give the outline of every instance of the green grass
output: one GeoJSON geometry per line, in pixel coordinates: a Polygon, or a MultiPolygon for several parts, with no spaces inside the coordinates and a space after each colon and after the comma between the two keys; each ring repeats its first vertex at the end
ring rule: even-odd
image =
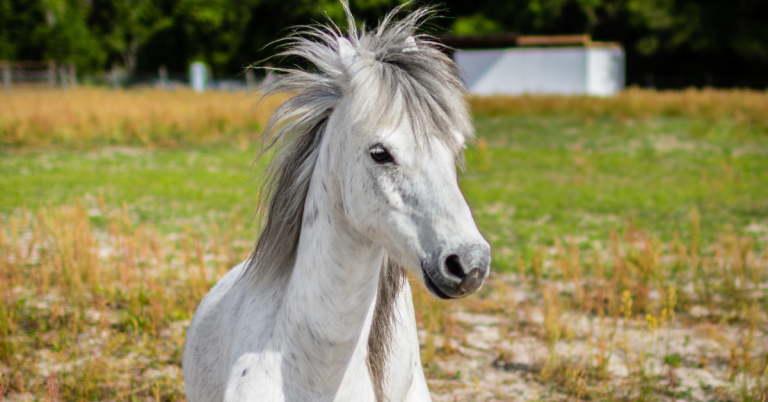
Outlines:
{"type": "Polygon", "coordinates": [[[0,188],[4,189],[0,198],[0,212],[9,213],[21,207],[32,209],[42,206],[71,204],[81,197],[94,208],[97,195],[102,195],[108,205],[127,205],[135,222],[150,222],[162,230],[175,231],[182,226],[196,223],[203,219],[220,222],[234,214],[249,219],[253,216],[258,198],[258,170],[253,163],[256,152],[253,148],[242,150],[236,146],[218,145],[190,149],[172,150],[108,149],[86,153],[68,152],[5,154],[0,165],[5,173],[0,178],[0,188]]]}
{"type": "MultiPolygon", "coordinates": [[[[468,329],[456,324],[451,313],[457,309],[499,317],[500,339],[550,345],[579,341],[596,351],[595,361],[562,359],[552,351],[529,380],[573,396],[584,395],[595,400],[612,400],[625,391],[647,401],[670,390],[641,369],[647,358],[643,353],[625,358],[629,378],[609,378],[605,364],[611,354],[626,351],[627,335],[613,336],[630,321],[646,339],[659,327],[698,322],[734,337],[711,367],[723,379],[746,373],[759,381],[734,400],[762,400],[768,355],[762,349],[768,298],[765,293],[768,234],[768,137],[724,120],[712,124],[689,118],[657,118],[640,121],[551,117],[480,117],[475,120],[479,139],[468,148],[466,170],[459,175],[461,186],[483,233],[492,243],[494,270],[517,272],[491,278],[478,296],[452,302],[438,301],[419,286],[413,287],[419,327],[429,334],[421,353],[429,378],[460,379],[458,372],[442,373],[436,362],[457,355],[455,350],[433,340],[434,333],[461,344],[468,329]],[[591,334],[575,334],[563,318],[575,313],[592,320],[591,334]],[[701,317],[687,314],[694,306],[709,312],[701,317]],[[542,313],[542,322],[528,320],[534,310],[542,313]]],[[[0,305],[0,400],[6,383],[11,397],[77,400],[127,400],[144,399],[183,400],[183,382],[180,365],[185,331],[200,299],[229,268],[246,257],[258,231],[256,212],[261,164],[254,164],[256,146],[233,141],[178,149],[108,148],[87,151],[19,150],[0,154],[0,295],[11,301],[0,305]],[[45,365],[55,363],[74,364],[49,372],[45,365]]],[[[659,356],[669,368],[684,365],[693,357],[673,351],[659,356]]],[[[496,361],[515,358],[492,348],[483,352],[496,361]]],[[[710,388],[706,395],[726,395],[710,388]]]]}
{"type": "Polygon", "coordinates": [[[699,122],[688,119],[660,119],[639,123],[618,123],[612,120],[601,120],[590,123],[554,118],[543,119],[500,117],[477,120],[477,132],[489,144],[484,154],[475,147],[467,153],[468,167],[461,180],[464,193],[472,206],[479,225],[493,243],[496,263],[508,267],[510,253],[525,252],[537,244],[552,244],[555,236],[573,235],[585,248],[593,246],[592,242],[608,239],[609,230],[623,228],[631,222],[666,241],[689,230],[689,213],[695,209],[701,216],[703,241],[729,227],[742,232],[747,226],[764,229],[768,218],[768,138],[729,136],[728,124],[710,128],[706,133],[700,133],[699,122]],[[500,251],[505,247],[510,250],[502,257],[500,251]]]}
{"type": "MultiPolygon", "coordinates": [[[[589,121],[558,118],[493,117],[476,119],[477,135],[488,144],[484,153],[475,143],[467,152],[467,170],[460,175],[461,186],[480,227],[492,243],[496,268],[510,268],[518,255],[529,256],[538,244],[552,244],[555,237],[571,235],[582,248],[602,247],[611,229],[622,229],[631,223],[666,241],[689,231],[689,215],[694,208],[701,215],[701,232],[705,243],[724,230],[752,230],[760,238],[768,227],[768,138],[743,132],[724,121],[708,127],[705,122],[684,118],[662,118],[636,122],[607,119],[589,121]]],[[[102,194],[108,205],[126,204],[136,222],[151,222],[165,232],[212,220],[220,224],[235,215],[255,227],[254,215],[258,196],[258,166],[254,165],[255,147],[243,149],[233,144],[172,150],[109,149],[86,152],[26,152],[4,153],[0,162],[0,213],[7,214],[24,207],[31,209],[44,205],[63,205],[82,197],[94,208],[96,195],[102,194]]]]}

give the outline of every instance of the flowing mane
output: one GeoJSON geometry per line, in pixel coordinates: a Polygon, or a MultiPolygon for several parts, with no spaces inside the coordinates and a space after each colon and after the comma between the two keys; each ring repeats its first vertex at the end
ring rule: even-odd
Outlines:
{"type": "MultiPolygon", "coordinates": [[[[303,210],[322,138],[333,133],[325,133],[328,119],[344,97],[355,96],[355,86],[345,66],[338,38],[345,37],[336,25],[318,25],[299,28],[285,43],[287,49],[277,56],[301,57],[313,66],[314,72],[294,68],[272,68],[281,75],[265,88],[265,97],[278,93],[295,94],[274,112],[263,132],[261,156],[275,154],[265,173],[266,182],[261,199],[266,201],[266,221],[244,272],[244,279],[261,280],[289,275],[293,266],[302,226],[315,218],[303,210]]],[[[394,17],[404,6],[391,11],[374,30],[358,30],[347,4],[342,2],[348,21],[347,38],[360,58],[364,58],[366,71],[356,71],[373,78],[374,102],[367,107],[372,113],[364,118],[372,125],[386,123],[406,116],[416,137],[423,143],[433,139],[441,141],[459,156],[461,143],[474,135],[466,103],[466,94],[453,61],[442,52],[440,45],[424,35],[411,36],[433,13],[428,7],[415,10],[402,20],[394,22],[394,17]],[[398,102],[403,106],[396,110],[390,106],[398,102]]],[[[378,400],[383,400],[382,384],[391,331],[394,304],[405,279],[404,270],[385,256],[380,276],[374,318],[368,344],[368,364],[378,400]]]]}

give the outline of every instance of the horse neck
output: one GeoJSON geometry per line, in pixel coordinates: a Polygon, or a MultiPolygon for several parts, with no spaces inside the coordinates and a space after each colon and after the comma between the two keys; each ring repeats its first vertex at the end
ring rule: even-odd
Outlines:
{"type": "MultiPolygon", "coordinates": [[[[365,365],[365,351],[370,330],[384,249],[374,244],[351,228],[345,220],[338,192],[330,191],[322,180],[330,181],[319,165],[313,175],[305,205],[303,223],[295,263],[286,291],[281,317],[281,337],[286,355],[292,356],[293,377],[298,380],[309,394],[317,396],[335,392],[341,383],[343,373],[352,365],[365,365]]],[[[362,372],[367,376],[367,369],[362,372]]]]}

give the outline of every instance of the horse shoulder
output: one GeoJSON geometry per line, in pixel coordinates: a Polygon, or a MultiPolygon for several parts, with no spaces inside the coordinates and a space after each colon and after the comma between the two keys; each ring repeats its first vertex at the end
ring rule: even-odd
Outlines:
{"type": "Polygon", "coordinates": [[[287,399],[284,393],[282,373],[280,369],[283,358],[280,352],[262,350],[258,352],[247,352],[238,355],[230,368],[223,399],[226,402],[267,401],[282,401],[287,399]]]}
{"type": "Polygon", "coordinates": [[[203,299],[194,316],[187,334],[183,363],[188,400],[192,401],[225,400],[248,401],[246,389],[250,389],[252,384],[270,376],[258,375],[271,367],[279,367],[279,364],[269,364],[269,358],[263,352],[259,352],[262,339],[258,335],[264,331],[264,315],[270,313],[264,309],[259,310],[257,306],[263,307],[267,302],[262,294],[248,291],[250,287],[242,282],[241,276],[245,263],[235,267],[220,280],[203,299]]]}
{"type": "Polygon", "coordinates": [[[192,319],[186,338],[183,360],[183,369],[185,378],[187,398],[191,401],[202,401],[220,399],[223,392],[223,384],[224,378],[222,374],[226,361],[222,352],[222,344],[226,343],[226,337],[229,332],[219,330],[224,324],[226,317],[221,313],[227,310],[228,295],[239,272],[242,268],[242,264],[235,267],[216,284],[202,300],[192,319]]]}
{"type": "Polygon", "coordinates": [[[271,289],[275,294],[260,287],[242,286],[248,291],[242,291],[235,297],[236,303],[230,306],[230,313],[233,317],[232,325],[223,331],[230,331],[231,343],[226,370],[227,376],[223,400],[236,402],[253,401],[279,401],[286,400],[284,385],[283,370],[285,356],[281,349],[279,340],[274,339],[274,323],[278,300],[280,286],[271,289]]]}

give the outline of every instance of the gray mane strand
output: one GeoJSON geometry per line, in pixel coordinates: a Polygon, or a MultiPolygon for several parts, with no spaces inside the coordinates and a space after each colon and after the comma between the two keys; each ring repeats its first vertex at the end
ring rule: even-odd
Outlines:
{"type": "MultiPolygon", "coordinates": [[[[272,69],[282,74],[266,87],[264,97],[283,92],[295,94],[275,110],[263,132],[261,156],[275,154],[265,173],[266,181],[261,200],[267,200],[265,224],[247,264],[244,276],[266,279],[290,276],[295,260],[307,194],[322,137],[334,133],[326,133],[327,121],[344,97],[354,95],[354,85],[339,54],[338,37],[343,37],[340,29],[332,24],[328,26],[317,25],[300,28],[286,40],[286,50],[277,55],[299,57],[309,62],[316,71],[305,71],[297,68],[272,69]]],[[[390,12],[375,30],[358,30],[346,2],[342,1],[348,21],[347,37],[371,76],[375,77],[374,88],[366,88],[377,95],[364,118],[375,124],[393,118],[392,113],[406,114],[418,139],[428,140],[436,138],[460,155],[460,136],[469,139],[474,135],[466,103],[466,93],[452,60],[441,51],[441,46],[422,34],[414,36],[417,48],[413,50],[407,40],[433,12],[427,8],[416,9],[398,22],[392,21],[405,5],[390,12]],[[397,99],[403,107],[396,111],[390,110],[397,99]]],[[[383,400],[382,385],[396,298],[405,278],[403,269],[385,257],[380,278],[373,324],[368,344],[368,364],[378,400],[383,400]]]]}

